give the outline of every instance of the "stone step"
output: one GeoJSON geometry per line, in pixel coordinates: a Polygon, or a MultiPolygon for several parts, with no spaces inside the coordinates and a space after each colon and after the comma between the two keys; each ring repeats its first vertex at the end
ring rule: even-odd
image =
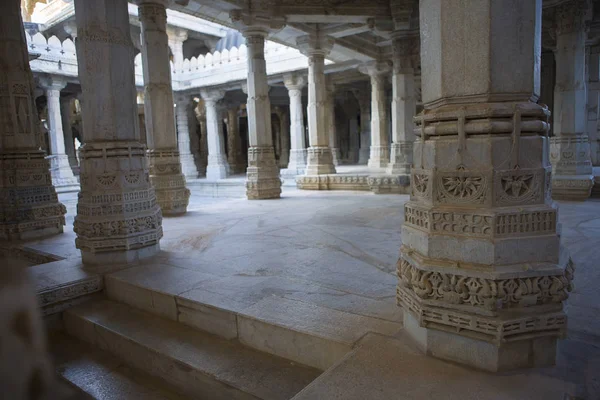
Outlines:
{"type": "MultiPolygon", "coordinates": [[[[402,329],[401,323],[346,312],[306,302],[273,295],[278,292],[307,291],[303,284],[279,278],[263,280],[248,278],[219,278],[201,272],[163,265],[157,267],[147,266],[118,272],[105,276],[106,294],[111,299],[180,322],[191,327],[229,339],[235,339],[252,348],[324,371],[344,356],[368,332],[393,335],[402,329]],[[247,284],[255,279],[258,283],[247,284]]],[[[338,295],[348,295],[339,291],[338,295]]]]}
{"type": "Polygon", "coordinates": [[[56,333],[50,336],[50,350],[59,376],[71,387],[75,388],[80,394],[77,398],[84,399],[101,399],[105,400],[122,399],[169,400],[182,400],[186,398],[178,394],[171,388],[142,371],[127,366],[118,358],[108,353],[95,348],[77,339],[60,333],[56,333]]]}
{"type": "Polygon", "coordinates": [[[122,359],[131,367],[139,369],[162,380],[190,398],[224,399],[263,399],[268,400],[289,399],[319,375],[319,371],[292,363],[286,360],[250,349],[235,341],[229,341],[125,305],[108,300],[102,300],[83,304],[70,309],[64,313],[65,330],[71,335],[94,345],[122,359]]]}

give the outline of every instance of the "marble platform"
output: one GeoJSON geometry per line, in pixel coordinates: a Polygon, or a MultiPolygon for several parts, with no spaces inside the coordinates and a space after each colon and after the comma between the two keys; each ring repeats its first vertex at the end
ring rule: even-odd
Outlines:
{"type": "MultiPolygon", "coordinates": [[[[257,351],[316,368],[324,373],[297,395],[298,399],[340,398],[349,399],[388,399],[392,393],[406,393],[405,398],[421,399],[424,393],[446,393],[460,399],[517,398],[563,399],[566,394],[583,398],[599,398],[600,382],[597,371],[600,366],[600,326],[597,288],[600,283],[600,273],[595,263],[600,245],[600,201],[593,199],[583,202],[559,202],[563,244],[570,250],[576,264],[575,289],[565,307],[569,316],[569,338],[560,342],[557,367],[494,375],[484,374],[426,357],[402,334],[402,310],[395,305],[395,265],[401,240],[400,229],[403,219],[403,205],[409,196],[387,195],[376,196],[367,192],[331,191],[303,191],[284,185],[281,200],[248,201],[243,198],[217,199],[203,196],[192,185],[189,211],[185,216],[165,218],[161,253],[152,261],[137,265],[84,268],[74,247],[73,219],[76,203],[76,194],[61,194],[60,199],[67,207],[67,225],[63,234],[48,239],[26,242],[27,248],[65,258],[61,261],[27,267],[38,286],[46,295],[69,285],[102,277],[103,285],[89,295],[101,290],[105,298],[182,326],[238,342],[257,351]],[[464,388],[472,381],[475,390],[447,392],[447,380],[457,378],[464,388]],[[404,379],[408,361],[424,376],[430,375],[430,379],[404,379]]],[[[105,309],[84,310],[85,304],[70,308],[82,318],[105,309]]]]}

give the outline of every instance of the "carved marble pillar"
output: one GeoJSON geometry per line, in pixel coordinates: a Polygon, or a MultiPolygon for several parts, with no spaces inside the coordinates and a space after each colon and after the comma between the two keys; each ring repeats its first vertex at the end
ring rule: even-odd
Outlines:
{"type": "Polygon", "coordinates": [[[47,107],[49,134],[50,164],[50,169],[53,183],[57,186],[75,185],[78,184],[77,178],[73,174],[65,148],[65,136],[63,130],[63,121],[61,113],[60,94],[61,90],[66,86],[66,81],[53,77],[45,77],[40,79],[39,83],[45,91],[47,100],[47,107]]]}
{"type": "Polygon", "coordinates": [[[560,245],[557,233],[557,209],[550,196],[551,175],[547,139],[549,111],[536,103],[539,91],[541,0],[502,2],[494,0],[476,0],[458,3],[435,0],[420,0],[422,87],[424,111],[415,118],[417,139],[414,145],[414,167],[411,171],[411,198],[405,205],[405,219],[402,229],[401,257],[398,263],[398,302],[404,309],[404,329],[427,354],[490,371],[554,365],[557,339],[566,335],[566,318],[562,302],[567,298],[573,276],[573,264],[560,245]]]}
{"type": "Polygon", "coordinates": [[[227,110],[227,143],[228,152],[227,157],[230,170],[232,174],[244,172],[246,167],[242,161],[239,127],[238,107],[229,107],[227,110]]]}
{"type": "Polygon", "coordinates": [[[585,75],[585,44],[586,38],[585,21],[592,4],[587,0],[571,0],[556,6],[556,48],[555,52],[556,68],[553,115],[554,134],[550,142],[550,156],[553,168],[552,189],[553,199],[584,200],[589,197],[593,184],[593,178],[589,139],[587,133],[587,99],[585,75]]]}
{"type": "Polygon", "coordinates": [[[286,168],[289,162],[290,144],[289,120],[287,113],[280,107],[278,106],[274,108],[275,115],[277,115],[279,124],[278,123],[277,131],[279,139],[279,168],[286,168]]]}
{"type": "Polygon", "coordinates": [[[205,105],[204,100],[200,99],[197,106],[194,110],[194,113],[200,129],[199,159],[197,163],[200,175],[206,175],[206,169],[208,162],[208,148],[206,116],[206,109],[205,105]]]}
{"type": "Polygon", "coordinates": [[[65,142],[65,151],[69,161],[70,166],[74,173],[74,174],[78,174],[78,163],[75,149],[71,118],[72,116],[72,96],[67,98],[61,98],[61,111],[63,130],[65,142]]]}
{"type": "Polygon", "coordinates": [[[333,164],[337,167],[340,163],[340,151],[336,129],[335,106],[335,87],[333,83],[330,79],[326,79],[326,123],[329,141],[329,146],[331,150],[333,164]]]}
{"type": "Polygon", "coordinates": [[[206,178],[212,180],[225,179],[229,174],[230,168],[226,158],[224,140],[223,125],[223,121],[220,110],[216,103],[225,96],[225,91],[221,90],[202,90],[201,95],[204,101],[206,112],[206,130],[208,158],[206,173],[206,178]]]}
{"type": "Polygon", "coordinates": [[[360,110],[360,143],[358,164],[362,165],[366,165],[369,159],[371,139],[371,111],[370,98],[369,94],[359,90],[352,90],[359,104],[360,110]]]}
{"type": "Polygon", "coordinates": [[[304,174],[306,166],[307,151],[306,149],[304,119],[302,101],[302,89],[306,83],[305,78],[297,75],[289,74],[284,76],[284,83],[287,89],[290,102],[290,150],[289,161],[286,168],[281,173],[285,176],[294,176],[304,174]]]}
{"type": "Polygon", "coordinates": [[[35,104],[34,93],[35,86],[30,68],[27,48],[18,1],[13,0],[0,3],[0,91],[0,240],[17,240],[35,238],[63,232],[66,209],[58,200],[49,170],[50,164],[41,148],[40,125],[35,104]]]}
{"type": "Polygon", "coordinates": [[[390,156],[388,117],[388,103],[386,99],[385,86],[385,80],[387,75],[390,71],[390,67],[389,63],[376,61],[365,64],[358,69],[364,73],[369,75],[371,86],[371,139],[370,152],[368,164],[369,168],[375,169],[379,169],[387,167],[389,162],[390,156]]]}
{"type": "Polygon", "coordinates": [[[259,18],[255,15],[243,14],[237,10],[231,12],[231,19],[245,37],[248,51],[247,103],[249,144],[248,155],[248,162],[246,186],[248,199],[260,199],[279,198],[281,194],[281,180],[279,176],[279,169],[276,164],[272,138],[271,123],[271,107],[268,95],[269,89],[267,81],[266,66],[264,50],[266,36],[271,28],[280,28],[284,25],[276,18],[259,18]]]}
{"type": "Polygon", "coordinates": [[[173,58],[172,60],[174,68],[174,72],[177,73],[181,72],[182,70],[184,58],[183,51],[183,43],[187,40],[188,36],[188,30],[178,27],[167,27],[166,31],[168,38],[168,45],[171,51],[173,58]]]}
{"type": "Polygon", "coordinates": [[[166,32],[166,14],[165,3],[161,0],[140,0],[138,7],[141,26],[143,71],[144,75],[144,96],[145,124],[147,139],[150,168],[150,179],[156,191],[156,196],[162,211],[163,215],[179,215],[186,212],[189,200],[190,192],[186,187],[185,177],[182,173],[179,151],[177,145],[177,135],[175,126],[174,103],[171,81],[171,70],[169,60],[168,38],[166,32]]]}
{"type": "Polygon", "coordinates": [[[155,191],[150,182],[148,161],[145,146],[140,143],[134,74],[134,49],[131,41],[127,0],[75,0],[76,21],[78,26],[77,53],[79,76],[84,98],[82,110],[85,143],[80,149],[80,174],[81,190],[79,194],[74,229],[77,235],[76,246],[81,250],[84,263],[101,264],[127,263],[153,255],[160,250],[159,241],[162,236],[162,214],[156,199],[155,191]]]}
{"type": "Polygon", "coordinates": [[[185,177],[194,179],[197,178],[199,174],[195,162],[191,144],[189,122],[189,113],[192,102],[191,96],[182,94],[176,97],[176,113],[177,135],[181,166],[182,172],[185,177]]]}
{"type": "Polygon", "coordinates": [[[390,161],[386,173],[396,175],[409,176],[412,163],[413,144],[415,139],[413,118],[416,112],[415,81],[411,59],[414,47],[418,49],[418,38],[411,36],[406,36],[401,32],[394,32],[392,45],[393,53],[393,67],[392,84],[393,98],[391,104],[392,114],[392,142],[390,156],[390,161]]]}
{"type": "Polygon", "coordinates": [[[336,173],[330,146],[330,139],[328,133],[328,122],[327,97],[324,64],[325,57],[333,47],[333,39],[319,34],[298,37],[297,44],[301,52],[307,56],[309,64],[308,71],[308,103],[307,110],[309,137],[310,146],[307,153],[307,165],[305,175],[332,174],[336,173]]]}

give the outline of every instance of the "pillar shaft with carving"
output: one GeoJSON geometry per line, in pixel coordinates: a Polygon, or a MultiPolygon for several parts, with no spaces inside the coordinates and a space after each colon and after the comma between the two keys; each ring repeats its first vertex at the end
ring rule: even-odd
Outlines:
{"type": "Polygon", "coordinates": [[[540,29],[542,1],[504,2],[480,0],[458,4],[436,0],[420,0],[422,87],[424,111],[415,118],[417,124],[411,175],[411,196],[405,207],[401,252],[397,270],[399,279],[397,298],[404,311],[404,329],[427,354],[491,371],[550,365],[555,362],[557,339],[566,335],[566,318],[562,302],[567,298],[573,276],[573,265],[560,245],[557,230],[557,208],[550,197],[551,169],[547,156],[549,117],[547,108],[536,103],[539,92],[540,29]],[[456,26],[470,26],[467,31],[456,26]]]}
{"type": "Polygon", "coordinates": [[[391,103],[392,117],[392,142],[389,162],[386,173],[396,175],[409,176],[412,162],[413,144],[415,139],[413,118],[416,111],[415,82],[411,59],[414,47],[418,49],[418,39],[413,36],[406,37],[396,32],[393,41],[393,67],[392,84],[393,98],[391,103]]]}
{"type": "Polygon", "coordinates": [[[284,77],[284,83],[287,89],[290,102],[290,150],[289,161],[286,169],[282,171],[282,175],[289,176],[295,176],[305,173],[307,153],[305,139],[304,116],[302,102],[302,89],[306,83],[305,77],[289,74],[284,77]]]}
{"type": "Polygon", "coordinates": [[[241,31],[246,39],[248,59],[247,98],[248,130],[249,145],[248,154],[248,162],[246,186],[248,199],[260,199],[279,198],[281,194],[281,180],[279,176],[279,169],[276,163],[273,146],[271,120],[271,108],[268,94],[269,90],[267,79],[265,55],[264,50],[266,37],[270,28],[279,28],[283,25],[275,18],[259,18],[255,15],[241,13],[236,11],[231,14],[232,20],[241,31]]]}
{"type": "Polygon", "coordinates": [[[308,57],[308,99],[307,114],[310,146],[307,153],[307,160],[306,175],[336,174],[330,145],[330,140],[328,132],[328,117],[326,83],[324,65],[325,57],[333,47],[333,42],[330,38],[317,34],[301,37],[297,39],[298,48],[308,57]]]}
{"type": "Polygon", "coordinates": [[[76,21],[78,26],[77,51],[79,77],[84,97],[82,113],[85,144],[80,149],[80,180],[81,186],[74,225],[77,248],[81,250],[83,263],[100,264],[127,263],[156,254],[159,250],[159,241],[162,236],[162,214],[149,178],[149,167],[145,146],[140,143],[134,74],[134,48],[131,41],[127,0],[75,0],[76,21]]]}
{"type": "Polygon", "coordinates": [[[241,150],[241,145],[239,129],[238,107],[230,107],[227,111],[227,144],[228,152],[227,156],[230,169],[232,174],[244,172],[245,170],[245,166],[242,159],[241,150]]]}
{"type": "Polygon", "coordinates": [[[176,117],[177,131],[178,147],[180,155],[180,159],[182,172],[186,178],[197,179],[199,174],[195,162],[195,161],[192,149],[192,142],[190,136],[189,117],[190,107],[192,102],[190,96],[184,95],[179,95],[176,99],[176,117]]]}
{"type": "Polygon", "coordinates": [[[206,109],[206,128],[208,159],[206,173],[206,178],[212,180],[225,179],[229,174],[230,168],[226,158],[225,149],[223,127],[223,119],[221,115],[221,107],[217,104],[224,97],[225,92],[221,90],[202,90],[201,93],[206,109]]]}
{"type": "Polygon", "coordinates": [[[47,108],[49,132],[50,164],[53,183],[57,186],[77,185],[78,182],[72,171],[66,151],[65,146],[65,137],[63,129],[63,120],[61,112],[60,93],[62,89],[66,86],[66,81],[52,77],[45,77],[40,79],[40,85],[45,89],[47,101],[47,108]]]}
{"type": "Polygon", "coordinates": [[[279,121],[280,125],[279,129],[281,142],[280,143],[281,148],[280,153],[279,166],[286,169],[289,162],[290,148],[290,130],[289,119],[288,115],[283,109],[278,112],[279,121]]]}
{"type": "Polygon", "coordinates": [[[326,79],[326,111],[327,131],[329,139],[329,146],[331,150],[333,164],[337,167],[340,163],[340,151],[338,142],[338,138],[336,130],[335,105],[335,87],[331,79],[326,79]]]}
{"type": "Polygon", "coordinates": [[[163,215],[178,215],[186,212],[189,200],[190,192],[186,187],[185,177],[182,173],[176,134],[169,56],[168,37],[166,33],[166,11],[164,2],[160,0],[140,0],[138,7],[141,25],[143,70],[144,76],[144,99],[145,121],[150,167],[150,178],[155,189],[157,198],[162,210],[163,215]]]}
{"type": "Polygon", "coordinates": [[[589,197],[593,184],[593,178],[589,139],[587,133],[587,97],[585,75],[585,45],[587,34],[585,30],[585,20],[591,12],[591,2],[587,0],[571,0],[556,6],[556,48],[555,52],[556,70],[553,115],[554,135],[551,139],[550,153],[553,170],[552,194],[555,199],[584,200],[589,197]]]}
{"type": "Polygon", "coordinates": [[[33,93],[35,88],[29,64],[27,48],[18,1],[13,0],[0,3],[0,63],[2,67],[0,74],[0,137],[0,239],[9,240],[27,239],[61,233],[65,222],[66,209],[58,200],[49,169],[49,163],[40,147],[40,126],[33,93]]]}

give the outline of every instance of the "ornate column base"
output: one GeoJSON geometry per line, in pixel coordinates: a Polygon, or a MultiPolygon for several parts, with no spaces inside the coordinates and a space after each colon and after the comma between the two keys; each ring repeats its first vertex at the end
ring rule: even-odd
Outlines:
{"type": "Polygon", "coordinates": [[[227,178],[230,173],[230,166],[222,153],[217,155],[209,155],[208,159],[208,163],[206,169],[206,178],[209,180],[217,180],[227,178]]]}
{"type": "Polygon", "coordinates": [[[52,178],[53,183],[56,187],[63,186],[78,185],[79,183],[78,179],[73,173],[72,169],[69,162],[69,157],[63,153],[59,155],[53,155],[46,157],[50,162],[50,170],[52,178]]]}
{"type": "Polygon", "coordinates": [[[248,162],[246,186],[248,199],[265,199],[280,198],[281,192],[281,180],[279,176],[279,169],[276,164],[273,147],[269,146],[263,147],[250,147],[248,150],[248,162]]]}
{"type": "Polygon", "coordinates": [[[290,152],[290,157],[289,162],[286,169],[281,170],[281,175],[287,177],[293,177],[304,174],[306,169],[307,151],[306,149],[292,149],[290,152]]]}
{"type": "Polygon", "coordinates": [[[398,143],[392,143],[391,147],[390,158],[390,162],[387,166],[386,173],[394,175],[400,175],[409,176],[412,162],[412,142],[402,142],[398,143]]]}
{"type": "Polygon", "coordinates": [[[156,254],[160,249],[159,242],[162,236],[162,214],[156,198],[155,191],[150,182],[148,164],[145,146],[138,142],[93,142],[84,144],[80,149],[81,175],[81,186],[74,225],[74,230],[77,235],[75,246],[81,250],[83,262],[89,264],[107,264],[130,263],[156,254]]]}
{"type": "Polygon", "coordinates": [[[48,159],[46,160],[42,151],[0,152],[0,239],[7,240],[27,240],[62,233],[65,221],[66,207],[59,202],[51,178],[48,159]]]}
{"type": "Polygon", "coordinates": [[[309,147],[307,153],[307,158],[306,175],[311,175],[334,174],[336,173],[335,167],[333,163],[333,158],[331,150],[329,147],[309,147]]]}
{"type": "Polygon", "coordinates": [[[553,199],[584,201],[590,196],[593,185],[593,174],[590,153],[590,145],[588,136],[583,134],[577,135],[572,135],[562,134],[561,136],[557,136],[550,138],[550,157],[553,168],[552,187],[552,195],[553,199]]]}
{"type": "Polygon", "coordinates": [[[150,180],[155,190],[157,202],[160,206],[163,215],[168,216],[184,214],[187,210],[187,207],[189,202],[190,192],[187,188],[185,178],[182,173],[178,150],[149,150],[148,155],[150,170],[150,180]]]}
{"type": "Polygon", "coordinates": [[[332,160],[334,166],[336,166],[340,165],[341,161],[340,160],[340,150],[337,148],[331,148],[332,160]]]}
{"type": "Polygon", "coordinates": [[[389,163],[390,149],[388,146],[370,146],[370,155],[368,163],[368,167],[378,169],[387,167],[389,163]]]}
{"type": "Polygon", "coordinates": [[[361,147],[359,150],[358,160],[358,164],[361,165],[367,165],[369,160],[370,151],[370,147],[361,147]]]}
{"type": "Polygon", "coordinates": [[[191,154],[180,154],[181,170],[185,178],[194,179],[198,178],[199,173],[197,168],[195,162],[194,156],[190,153],[191,154]]]}

